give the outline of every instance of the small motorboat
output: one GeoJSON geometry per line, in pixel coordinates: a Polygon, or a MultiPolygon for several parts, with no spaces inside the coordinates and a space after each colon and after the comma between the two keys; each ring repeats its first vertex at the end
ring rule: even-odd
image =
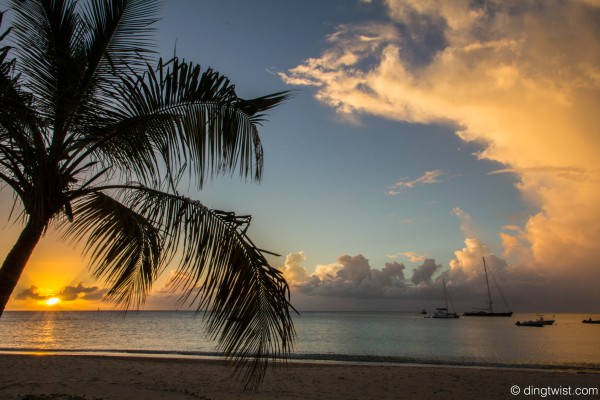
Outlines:
{"type": "Polygon", "coordinates": [[[544,319],[544,317],[543,316],[539,316],[539,319],[536,321],[542,323],[544,325],[553,325],[555,321],[554,319],[548,320],[544,319]]]}
{"type": "Polygon", "coordinates": [[[581,323],[594,324],[600,324],[600,320],[592,320],[592,318],[590,318],[586,320],[581,321],[583,322],[581,323]]]}
{"type": "Polygon", "coordinates": [[[542,327],[546,325],[544,322],[545,321],[538,321],[540,320],[533,321],[529,320],[531,321],[524,321],[522,322],[518,321],[514,324],[517,326],[540,327],[542,327]]]}

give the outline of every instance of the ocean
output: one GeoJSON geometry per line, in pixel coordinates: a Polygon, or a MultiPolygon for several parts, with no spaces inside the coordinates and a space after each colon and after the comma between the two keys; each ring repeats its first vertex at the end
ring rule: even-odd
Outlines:
{"type": "MultiPolygon", "coordinates": [[[[474,366],[600,370],[600,325],[584,324],[580,322],[590,317],[599,320],[599,315],[561,314],[545,314],[546,319],[556,319],[555,325],[539,328],[515,326],[514,322],[538,318],[533,314],[516,314],[511,318],[462,317],[458,319],[446,320],[426,318],[419,314],[398,312],[304,312],[294,318],[297,335],[292,358],[308,360],[378,363],[407,363],[474,366]]],[[[216,343],[207,339],[201,318],[191,312],[175,311],[145,311],[124,313],[115,311],[47,311],[43,312],[5,312],[0,321],[0,352],[61,352],[89,354],[140,354],[175,357],[182,356],[217,356],[216,343]]]]}

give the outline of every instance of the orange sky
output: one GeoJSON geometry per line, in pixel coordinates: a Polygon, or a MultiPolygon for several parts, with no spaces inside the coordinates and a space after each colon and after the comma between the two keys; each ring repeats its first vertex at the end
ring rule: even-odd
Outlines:
{"type": "MultiPolygon", "coordinates": [[[[79,310],[114,309],[114,304],[101,301],[101,297],[106,291],[101,285],[95,281],[87,268],[87,261],[82,255],[81,246],[77,247],[65,240],[55,230],[51,230],[40,240],[7,306],[6,310],[79,310]],[[46,300],[52,297],[62,298],[59,303],[52,305],[46,304],[46,300]]],[[[3,240],[0,244],[0,254],[4,255],[8,252],[20,230],[20,226],[4,222],[6,228],[2,229],[3,240]]],[[[145,305],[147,309],[155,309],[174,308],[174,301],[164,294],[158,293],[145,305]]],[[[164,275],[154,286],[157,293],[163,287],[168,274],[164,275]]]]}

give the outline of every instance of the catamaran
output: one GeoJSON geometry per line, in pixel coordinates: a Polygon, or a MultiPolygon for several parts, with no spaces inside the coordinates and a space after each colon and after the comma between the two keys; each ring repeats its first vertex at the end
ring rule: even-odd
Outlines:
{"type": "MultiPolygon", "coordinates": [[[[469,312],[466,312],[462,315],[467,316],[496,317],[511,317],[513,313],[512,311],[501,311],[503,312],[494,311],[491,295],[488,274],[488,270],[485,262],[485,258],[482,256],[486,281],[488,297],[488,308],[484,309],[481,309],[469,312]]],[[[505,299],[492,274],[492,278],[497,289],[505,304],[507,309],[509,308],[508,304],[505,299]]],[[[491,270],[490,273],[491,276],[491,270]]]]}

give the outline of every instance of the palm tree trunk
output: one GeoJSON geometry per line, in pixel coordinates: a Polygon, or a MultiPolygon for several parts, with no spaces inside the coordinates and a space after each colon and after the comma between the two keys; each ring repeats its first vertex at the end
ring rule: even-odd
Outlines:
{"type": "Polygon", "coordinates": [[[17,284],[22,273],[45,228],[45,223],[37,221],[33,218],[30,218],[20,235],[16,243],[6,257],[0,271],[0,316],[1,316],[10,297],[17,284]]]}

